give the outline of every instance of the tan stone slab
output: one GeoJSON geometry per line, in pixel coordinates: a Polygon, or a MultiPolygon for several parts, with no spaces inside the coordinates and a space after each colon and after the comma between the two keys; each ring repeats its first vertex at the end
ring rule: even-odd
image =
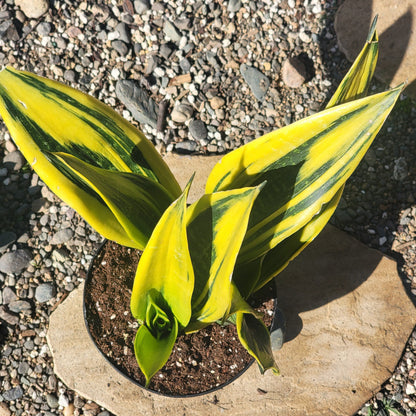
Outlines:
{"type": "Polygon", "coordinates": [[[288,339],[276,356],[282,375],[278,377],[268,374],[261,376],[255,364],[232,384],[217,392],[198,397],[182,399],[165,397],[150,393],[130,383],[106,363],[91,341],[84,325],[82,310],[82,287],[72,292],[50,317],[48,340],[54,359],[55,372],[69,388],[94,401],[119,416],[166,415],[212,416],[217,415],[276,415],[295,416],[350,415],[361,407],[393,372],[416,321],[415,309],[405,292],[394,261],[363,245],[341,231],[329,226],[278,278],[278,300],[287,317],[288,339]],[[260,394],[258,388],[268,393],[260,394]]]}
{"type": "Polygon", "coordinates": [[[171,169],[182,189],[187,184],[193,173],[196,173],[189,193],[188,202],[190,203],[194,202],[203,194],[208,176],[214,166],[221,158],[221,156],[199,156],[181,155],[169,153],[164,156],[165,161],[171,169]]]}
{"type": "Polygon", "coordinates": [[[335,20],[335,28],[340,49],[351,62],[355,59],[365,42],[373,17],[378,14],[377,30],[379,34],[379,60],[376,70],[376,76],[381,80],[392,86],[396,86],[406,80],[409,84],[405,92],[416,99],[416,0],[402,0],[398,1],[388,0],[345,0],[337,12],[335,20]]]}

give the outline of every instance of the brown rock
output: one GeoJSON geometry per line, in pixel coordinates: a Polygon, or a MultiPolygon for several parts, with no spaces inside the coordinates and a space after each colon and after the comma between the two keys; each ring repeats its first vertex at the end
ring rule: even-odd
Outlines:
{"type": "Polygon", "coordinates": [[[216,96],[210,100],[210,102],[211,108],[215,110],[220,108],[225,105],[225,101],[223,98],[216,96]]]}
{"type": "Polygon", "coordinates": [[[1,404],[0,402],[0,416],[11,416],[11,412],[8,407],[6,403],[2,402],[1,404]]]}
{"type": "Polygon", "coordinates": [[[37,19],[47,12],[49,8],[49,4],[47,0],[15,0],[15,5],[19,7],[25,15],[29,18],[37,19]]]}
{"type": "Polygon", "coordinates": [[[307,73],[306,68],[303,62],[299,58],[295,57],[291,57],[284,62],[282,66],[281,77],[282,75],[282,80],[288,87],[293,88],[297,88],[301,86],[305,81],[307,77],[307,73]]]}
{"type": "Polygon", "coordinates": [[[395,86],[407,80],[408,86],[404,92],[416,99],[416,2],[412,0],[393,1],[389,0],[372,0],[371,2],[359,0],[345,0],[340,7],[335,17],[335,28],[340,49],[352,63],[365,43],[367,34],[374,16],[378,13],[377,31],[379,35],[379,59],[375,74],[377,78],[391,86],[395,86]]]}

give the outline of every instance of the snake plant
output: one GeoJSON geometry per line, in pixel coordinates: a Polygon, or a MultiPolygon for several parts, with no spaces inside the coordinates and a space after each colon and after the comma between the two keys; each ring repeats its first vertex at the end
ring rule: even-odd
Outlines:
{"type": "Polygon", "coordinates": [[[57,82],[8,67],[0,73],[0,113],[15,142],[32,167],[49,188],[82,216],[102,235],[123,245],[143,250],[132,289],[131,312],[140,324],[134,344],[137,361],[149,384],[153,376],[167,361],[178,334],[196,331],[216,321],[223,322],[229,318],[235,322],[240,341],[258,363],[262,372],[268,369],[278,372],[266,327],[246,300],[274,277],[319,234],[335,210],[346,182],[361,160],[392,109],[403,86],[367,97],[368,86],[373,75],[378,53],[378,39],[373,22],[365,46],[329,102],[325,110],[265,135],[225,155],[209,174],[204,195],[190,206],[186,202],[191,182],[182,190],[171,172],[151,143],[136,129],[115,112],[92,97],[57,82]]]}

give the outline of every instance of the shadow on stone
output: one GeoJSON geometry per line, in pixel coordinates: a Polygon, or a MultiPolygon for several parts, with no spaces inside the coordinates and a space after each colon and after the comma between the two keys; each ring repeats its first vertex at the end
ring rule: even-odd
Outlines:
{"type": "Polygon", "coordinates": [[[286,316],[286,329],[285,342],[289,341],[297,337],[303,328],[303,324],[301,316],[303,312],[314,310],[352,292],[367,280],[382,259],[383,255],[377,251],[371,249],[370,256],[358,242],[345,234],[343,241],[334,239],[339,231],[329,231],[329,227],[326,227],[319,237],[276,278],[277,292],[277,303],[286,316]]]}

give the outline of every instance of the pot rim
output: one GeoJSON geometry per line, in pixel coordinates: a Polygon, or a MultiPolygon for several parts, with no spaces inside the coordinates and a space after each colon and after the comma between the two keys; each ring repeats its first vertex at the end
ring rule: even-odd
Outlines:
{"type": "MultiPolygon", "coordinates": [[[[191,393],[184,395],[162,393],[160,392],[146,387],[141,384],[135,379],[126,374],[112,362],[109,359],[106,354],[103,353],[96,343],[89,328],[87,316],[86,300],[87,288],[91,281],[93,262],[103,249],[106,244],[112,240],[105,239],[99,246],[94,255],[90,263],[85,280],[83,291],[83,312],[84,322],[89,336],[95,347],[110,365],[114,369],[125,378],[131,382],[144,390],[161,396],[175,398],[182,398],[202,396],[219,390],[233,382],[242,375],[252,366],[255,361],[252,357],[250,361],[246,366],[246,367],[226,382],[220,385],[205,391],[196,393],[191,393]]],[[[278,309],[276,298],[274,298],[274,313],[270,329],[271,333],[279,324],[276,311],[278,309]]]]}

